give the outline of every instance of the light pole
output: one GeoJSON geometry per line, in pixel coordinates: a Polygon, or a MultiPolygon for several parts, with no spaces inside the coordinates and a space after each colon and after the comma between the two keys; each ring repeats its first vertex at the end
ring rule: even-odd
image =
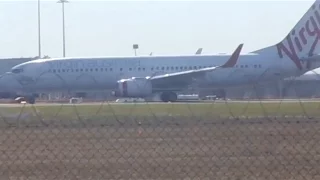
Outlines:
{"type": "Polygon", "coordinates": [[[63,36],[63,57],[67,56],[66,55],[65,40],[65,17],[64,4],[69,2],[66,0],[60,0],[57,2],[62,4],[62,20],[63,36]]]}
{"type": "Polygon", "coordinates": [[[40,22],[41,24],[41,20],[40,16],[41,18],[40,7],[40,0],[38,0],[38,55],[40,59],[41,57],[41,29],[40,22]]]}
{"type": "Polygon", "coordinates": [[[133,44],[133,48],[135,53],[135,56],[137,56],[137,51],[136,53],[137,49],[139,49],[139,45],[137,44],[133,44]]]}

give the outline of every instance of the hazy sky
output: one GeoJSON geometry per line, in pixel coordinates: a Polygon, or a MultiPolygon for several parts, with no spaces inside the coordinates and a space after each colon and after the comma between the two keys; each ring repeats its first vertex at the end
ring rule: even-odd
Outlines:
{"type": "MultiPolygon", "coordinates": [[[[203,53],[209,54],[223,52],[231,53],[239,43],[245,43],[243,52],[249,52],[281,41],[308,9],[314,1],[305,0],[301,1],[264,1],[260,0],[250,1],[228,1],[224,0],[218,1],[156,1],[152,0],[144,1],[122,1],[118,0],[112,1],[103,0],[97,1],[70,0],[65,6],[66,34],[66,56],[128,56],[133,55],[132,44],[137,43],[141,46],[137,54],[144,55],[151,53],[163,55],[174,54],[192,54],[200,47],[204,48],[203,53]]],[[[0,0],[0,21],[2,25],[0,29],[1,40],[0,45],[0,58],[7,57],[29,57],[38,55],[37,1],[28,1],[0,0]]],[[[62,9],[60,4],[50,0],[41,0],[41,18],[42,54],[57,57],[62,57],[62,9]]]]}

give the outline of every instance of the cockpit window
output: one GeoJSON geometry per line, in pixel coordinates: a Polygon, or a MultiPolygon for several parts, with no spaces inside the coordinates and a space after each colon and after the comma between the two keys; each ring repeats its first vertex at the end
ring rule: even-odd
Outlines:
{"type": "Polygon", "coordinates": [[[13,68],[12,73],[16,73],[15,74],[23,72],[23,69],[14,69],[13,68]]]}

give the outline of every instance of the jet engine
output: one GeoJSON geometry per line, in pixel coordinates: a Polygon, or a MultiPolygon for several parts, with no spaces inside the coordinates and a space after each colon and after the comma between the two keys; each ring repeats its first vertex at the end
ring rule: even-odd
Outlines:
{"type": "Polygon", "coordinates": [[[117,82],[118,84],[118,88],[114,95],[117,97],[139,97],[141,98],[146,97],[152,95],[152,85],[150,81],[146,78],[133,77],[129,79],[122,79],[117,82]]]}

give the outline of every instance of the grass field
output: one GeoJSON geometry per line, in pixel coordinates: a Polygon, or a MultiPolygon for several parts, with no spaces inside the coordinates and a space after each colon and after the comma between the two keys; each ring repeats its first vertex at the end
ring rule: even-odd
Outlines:
{"type": "Polygon", "coordinates": [[[320,116],[320,102],[305,102],[301,103],[297,102],[283,103],[276,102],[276,103],[271,102],[265,103],[245,103],[247,102],[240,103],[221,102],[217,103],[209,103],[197,104],[193,103],[185,104],[177,104],[173,103],[169,104],[111,104],[103,103],[105,104],[85,105],[42,105],[44,106],[39,105],[33,106],[29,105],[17,107],[0,107],[0,114],[8,115],[9,114],[30,113],[39,115],[44,118],[56,117],[67,118],[92,117],[112,117],[117,116],[122,117],[126,116],[135,117],[157,116],[158,117],[166,116],[181,117],[179,116],[188,117],[228,117],[249,116],[253,117],[260,116],[300,116],[305,115],[313,117],[314,116],[320,116]]]}
{"type": "Polygon", "coordinates": [[[1,107],[0,140],[0,179],[129,179],[161,180],[166,179],[229,179],[242,180],[253,179],[258,180],[273,179],[277,180],[292,179],[299,180],[320,178],[320,123],[319,119],[303,119],[298,117],[306,113],[320,117],[319,107],[320,103],[305,103],[301,104],[297,103],[242,103],[190,104],[132,104],[70,105],[43,105],[19,107],[1,107]],[[275,119],[255,118],[266,114],[273,115],[289,115],[297,117],[281,117],[275,119]],[[235,119],[225,117],[233,113],[235,116],[245,115],[252,118],[235,119]]]}

